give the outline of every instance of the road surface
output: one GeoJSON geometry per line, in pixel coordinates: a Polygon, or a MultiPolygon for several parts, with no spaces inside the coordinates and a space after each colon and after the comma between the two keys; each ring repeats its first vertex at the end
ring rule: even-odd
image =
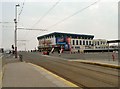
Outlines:
{"type": "Polygon", "coordinates": [[[28,52],[21,52],[21,53],[23,56],[24,61],[33,63],[37,65],[41,66],[54,73],[74,83],[81,87],[88,87],[86,88],[95,87],[118,87],[118,78],[120,77],[118,73],[118,70],[116,69],[104,67],[94,65],[86,64],[76,62],[66,61],[68,60],[63,60],[58,57],[59,58],[54,57],[44,56],[39,53],[32,52],[34,53],[28,52]]]}

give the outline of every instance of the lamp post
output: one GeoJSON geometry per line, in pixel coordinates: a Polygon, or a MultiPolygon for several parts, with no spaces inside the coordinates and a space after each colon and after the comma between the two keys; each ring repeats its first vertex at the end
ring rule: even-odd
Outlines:
{"type": "Polygon", "coordinates": [[[14,18],[15,26],[15,58],[17,58],[17,7],[21,6],[18,4],[16,5],[15,6],[15,20],[14,18]]]}

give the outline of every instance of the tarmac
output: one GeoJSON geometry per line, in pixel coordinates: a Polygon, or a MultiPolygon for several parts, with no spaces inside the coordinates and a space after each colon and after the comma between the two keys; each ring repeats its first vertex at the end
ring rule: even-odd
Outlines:
{"type": "MultiPolygon", "coordinates": [[[[39,66],[29,63],[24,62],[20,62],[19,59],[12,58],[7,60],[13,61],[9,63],[8,63],[5,65],[4,66],[2,76],[2,87],[78,87],[78,86],[69,81],[68,81],[57,75],[56,75],[49,71],[39,66]]],[[[120,69],[120,66],[117,64],[120,62],[116,61],[106,61],[96,60],[98,61],[92,60],[80,60],[82,59],[78,60],[73,60],[73,59],[71,60],[67,60],[69,61],[74,61],[84,63],[96,65],[103,66],[107,67],[120,69]]],[[[52,57],[56,58],[54,56],[44,55],[43,56],[49,57],[53,58],[52,57]]],[[[67,59],[62,58],[61,59],[65,60],[67,59]]]]}
{"type": "MultiPolygon", "coordinates": [[[[87,60],[81,59],[68,59],[59,57],[59,58],[59,59],[63,60],[72,61],[70,62],[74,61],[72,62],[78,62],[88,64],[101,66],[106,67],[118,69],[120,69],[119,61],[118,60],[114,61],[107,59],[109,60],[96,60],[92,59],[94,60],[90,59],[85,59],[87,60]]],[[[57,57],[46,55],[42,55],[44,56],[52,58],[58,58],[58,57],[57,57]]]]}
{"type": "MultiPolygon", "coordinates": [[[[69,55],[71,54],[67,55],[69,54],[66,55],[65,53],[61,54],[61,56],[57,55],[59,54],[53,53],[55,54],[45,55],[43,56],[52,57],[50,58],[54,57],[55,59],[55,57],[63,60],[71,61],[83,63],[88,64],[102,66],[111,68],[120,69],[120,64],[119,66],[120,61],[118,55],[117,56],[115,60],[111,59],[108,58],[108,54],[106,57],[105,55],[102,57],[101,53],[99,58],[98,56],[98,59],[93,57],[89,58],[87,58],[90,56],[87,55],[83,56],[83,53],[81,58],[80,59],[81,54],[79,57],[79,54],[73,54],[69,55]],[[89,56],[86,58],[84,57],[87,56],[89,56]]],[[[92,55],[97,57],[99,54],[95,55],[97,54],[93,55],[95,54],[92,55]]]]}

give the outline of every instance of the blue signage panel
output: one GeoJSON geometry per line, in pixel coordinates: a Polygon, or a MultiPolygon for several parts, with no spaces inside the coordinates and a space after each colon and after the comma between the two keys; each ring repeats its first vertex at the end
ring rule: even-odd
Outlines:
{"type": "Polygon", "coordinates": [[[56,44],[59,44],[60,45],[66,50],[70,49],[70,44],[67,43],[69,43],[67,39],[68,38],[62,38],[64,37],[60,38],[56,38],[56,44]]]}
{"type": "Polygon", "coordinates": [[[65,38],[56,38],[56,43],[65,43],[65,41],[66,43],[65,38]]]}

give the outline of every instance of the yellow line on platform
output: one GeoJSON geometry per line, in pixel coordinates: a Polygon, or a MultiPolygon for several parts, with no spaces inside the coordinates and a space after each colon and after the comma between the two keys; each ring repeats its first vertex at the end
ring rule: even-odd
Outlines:
{"type": "Polygon", "coordinates": [[[31,63],[28,63],[46,72],[50,74],[51,75],[52,75],[57,78],[61,80],[65,83],[71,87],[80,87],[75,84],[59,76],[49,71],[44,68],[31,63]]]}

